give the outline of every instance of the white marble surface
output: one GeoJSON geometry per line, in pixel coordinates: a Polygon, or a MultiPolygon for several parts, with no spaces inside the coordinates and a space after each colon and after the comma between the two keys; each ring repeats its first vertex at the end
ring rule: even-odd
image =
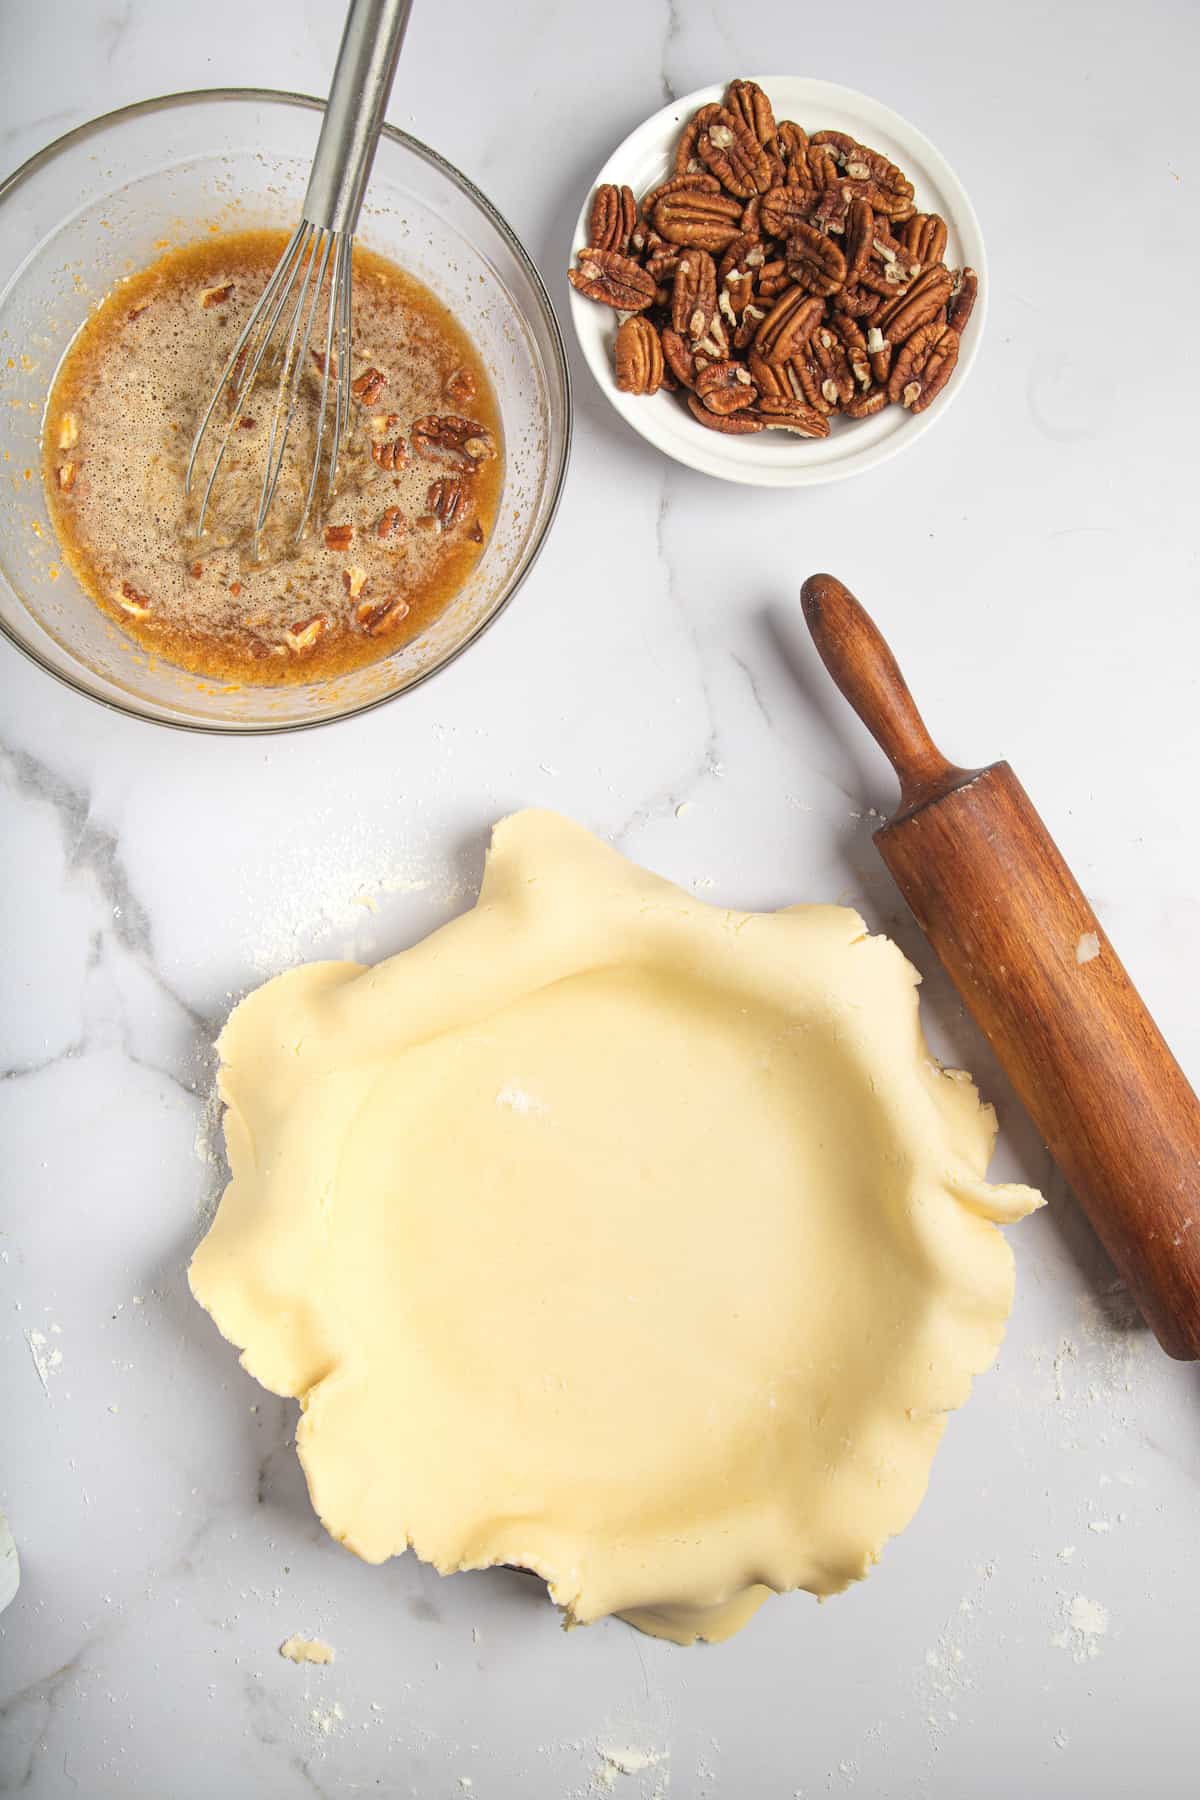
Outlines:
{"type": "MultiPolygon", "coordinates": [[[[402,1795],[541,1800],[611,1788],[620,1796],[1110,1796],[1195,1794],[1194,1689],[1200,1642],[1200,1385],[1132,1324],[1111,1272],[902,912],[870,845],[871,813],[892,799],[886,767],[824,682],[795,625],[799,579],[828,566],[855,585],[891,634],[948,749],[971,761],[1007,753],[1025,778],[1194,1079],[1199,1073],[1196,838],[1186,807],[1197,752],[1196,357],[1168,332],[1197,292],[1195,73],[1200,16],[1188,0],[1114,4],[797,8],[782,1],[441,8],[419,0],[391,117],[443,150],[487,190],[546,268],[557,301],[581,188],[618,138],[666,97],[749,67],[807,72],[873,91],[917,122],[952,158],[980,210],[993,264],[989,337],[967,393],[918,451],[861,482],[792,496],[726,489],[663,463],[624,430],[578,367],[576,450],[564,508],[534,577],[503,621],[448,675],[362,721],[275,742],[206,741],[107,716],[2,647],[0,1087],[0,1496],[23,1553],[22,1591],[0,1623],[0,1790],[51,1798],[402,1795]],[[565,1637],[531,1583],[500,1573],[442,1581],[411,1559],[369,1570],[329,1542],[312,1519],[289,1442],[294,1409],[258,1392],[187,1294],[182,1271],[212,1197],[209,1043],[233,995],[299,957],[328,952],[374,957],[409,942],[471,899],[489,822],[526,802],[561,807],[669,876],[746,906],[850,897],[927,969],[926,1020],[936,1046],[976,1070],[1004,1120],[998,1168],[1046,1185],[1050,1208],[1015,1232],[1017,1307],[1002,1359],[949,1429],[924,1509],[864,1586],[820,1609],[803,1595],[773,1603],[728,1647],[682,1653],[611,1622],[565,1637]],[[276,1649],[295,1630],[321,1633],[338,1651],[331,1669],[293,1668],[276,1649]],[[660,1757],[638,1773],[603,1762],[604,1748],[660,1757]]],[[[154,92],[226,81],[321,89],[339,31],[335,4],[9,1],[0,10],[0,163],[9,166],[92,113],[154,92]]]]}

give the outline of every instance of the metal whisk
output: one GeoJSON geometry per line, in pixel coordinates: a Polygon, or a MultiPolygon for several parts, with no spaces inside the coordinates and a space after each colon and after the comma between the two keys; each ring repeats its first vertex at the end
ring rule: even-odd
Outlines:
{"type": "Polygon", "coordinates": [[[239,415],[261,371],[278,371],[278,384],[266,450],[260,497],[250,540],[250,559],[258,559],[263,528],[273,501],[295,415],[302,377],[316,336],[321,384],[311,471],[295,539],[302,537],[319,489],[331,494],[350,419],[352,243],[411,7],[411,0],[351,0],[300,220],[267,285],[236,342],[214,390],[192,444],[185,477],[185,492],[190,498],[201,447],[224,395],[231,410],[205,483],[195,526],[197,538],[203,533],[213,491],[239,415]]]}

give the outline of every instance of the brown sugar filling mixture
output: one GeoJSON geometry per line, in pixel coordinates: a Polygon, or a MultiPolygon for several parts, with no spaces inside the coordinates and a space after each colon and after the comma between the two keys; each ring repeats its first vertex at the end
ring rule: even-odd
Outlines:
{"type": "MultiPolygon", "coordinates": [[[[89,318],[66,353],[48,403],[42,453],[47,503],[65,558],[86,593],[146,649],[205,676],[259,684],[310,681],[375,661],[416,635],[459,593],[481,555],[495,520],[503,474],[500,422],[491,386],[477,351],[451,314],[421,285],[372,251],[353,252],[351,437],[340,455],[336,483],[298,544],[292,541],[309,479],[324,363],[319,349],[311,352],[276,496],[255,561],[248,554],[274,405],[276,378],[263,374],[237,419],[200,540],[194,530],[205,469],[186,500],[184,475],[194,433],[235,342],[287,241],[284,232],[222,235],[176,250],[118,285],[89,318]]],[[[219,436],[231,416],[223,400],[214,418],[219,436]]]]}

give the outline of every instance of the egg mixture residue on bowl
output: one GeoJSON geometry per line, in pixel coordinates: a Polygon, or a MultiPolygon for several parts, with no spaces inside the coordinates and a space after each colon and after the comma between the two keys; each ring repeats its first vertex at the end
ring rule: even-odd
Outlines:
{"type": "MultiPolygon", "coordinates": [[[[186,668],[223,679],[264,684],[311,681],[373,662],[419,634],[461,590],[481,556],[495,518],[504,474],[500,422],[491,384],[478,354],[459,324],[429,291],[391,262],[360,248],[353,255],[351,436],[340,457],[335,488],[297,545],[293,538],[309,477],[324,368],[322,348],[311,349],[275,500],[256,560],[248,552],[273,417],[277,377],[265,374],[240,407],[200,539],[194,525],[208,463],[186,499],[184,477],[192,439],[226,362],[287,241],[282,231],[220,235],[166,252],[160,260],[117,285],[83,326],[64,358],[47,406],[42,454],[47,503],[66,559],[86,593],[145,648],[186,668]]],[[[214,416],[218,440],[230,418],[230,389],[214,416]]]]}

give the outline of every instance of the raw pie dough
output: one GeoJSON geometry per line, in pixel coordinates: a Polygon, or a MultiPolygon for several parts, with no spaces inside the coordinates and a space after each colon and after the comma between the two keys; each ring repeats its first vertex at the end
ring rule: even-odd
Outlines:
{"type": "Polygon", "coordinates": [[[710,906],[634,866],[577,826],[546,812],[522,812],[497,826],[476,908],[376,969],[327,961],[282,974],[238,1005],[219,1040],[231,1182],[190,1270],[192,1289],[260,1383],[303,1404],[296,1440],[314,1506],[332,1535],[371,1563],[411,1548],[442,1572],[506,1563],[537,1572],[573,1624],[614,1613],[679,1642],[728,1637],[772,1590],[833,1594],[864,1574],[920,1502],[945,1418],[996,1353],[1012,1298],[1012,1255],[997,1227],[1040,1204],[1032,1189],[984,1182],[996,1122],[967,1077],[933,1062],[918,1025],[915,969],[851,910],[811,905],[764,916],[710,906]]]}

